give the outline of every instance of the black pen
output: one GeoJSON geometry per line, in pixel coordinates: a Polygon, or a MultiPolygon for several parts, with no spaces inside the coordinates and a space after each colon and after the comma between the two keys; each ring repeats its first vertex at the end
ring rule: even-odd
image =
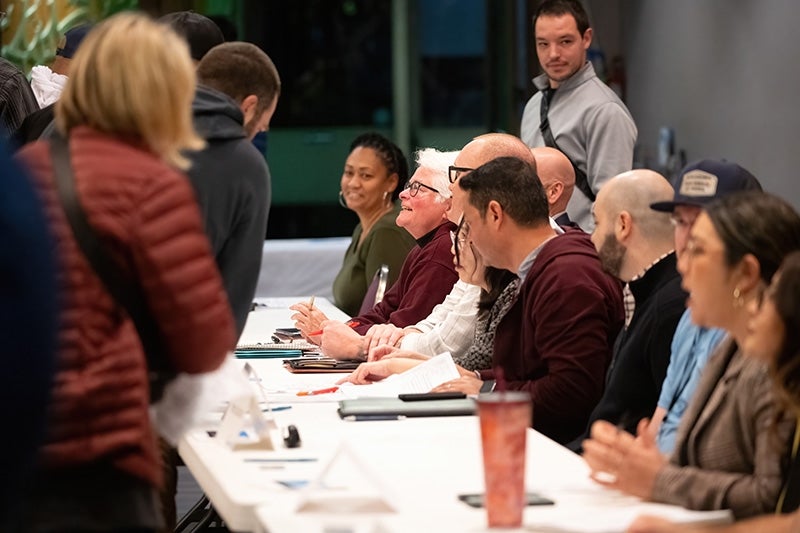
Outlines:
{"type": "Polygon", "coordinates": [[[398,420],[402,420],[406,419],[406,415],[390,415],[376,414],[374,415],[353,415],[345,416],[342,420],[349,421],[381,421],[398,420]]]}

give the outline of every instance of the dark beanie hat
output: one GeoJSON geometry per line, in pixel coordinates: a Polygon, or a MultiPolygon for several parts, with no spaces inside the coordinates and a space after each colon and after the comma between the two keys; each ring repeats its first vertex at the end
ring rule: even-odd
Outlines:
{"type": "Polygon", "coordinates": [[[161,17],[158,21],[170,26],[173,30],[187,41],[192,59],[200,61],[207,52],[215,46],[224,42],[223,34],[217,25],[209,18],[192,11],[181,11],[167,14],[161,17]]]}

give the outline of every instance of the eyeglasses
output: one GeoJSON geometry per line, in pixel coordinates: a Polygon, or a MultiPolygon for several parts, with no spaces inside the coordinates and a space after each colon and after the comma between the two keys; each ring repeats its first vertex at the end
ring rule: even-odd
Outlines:
{"type": "Polygon", "coordinates": [[[470,172],[474,170],[473,168],[462,167],[452,166],[448,166],[448,175],[450,183],[455,183],[463,173],[470,172]]]}
{"type": "Polygon", "coordinates": [[[451,231],[450,234],[452,243],[455,244],[456,240],[461,248],[466,244],[469,236],[469,225],[465,223],[461,224],[456,231],[451,231]]]}
{"type": "Polygon", "coordinates": [[[415,197],[418,193],[421,187],[429,190],[438,194],[442,194],[438,190],[434,188],[417,181],[411,181],[406,183],[404,190],[408,190],[411,197],[415,197]]]}

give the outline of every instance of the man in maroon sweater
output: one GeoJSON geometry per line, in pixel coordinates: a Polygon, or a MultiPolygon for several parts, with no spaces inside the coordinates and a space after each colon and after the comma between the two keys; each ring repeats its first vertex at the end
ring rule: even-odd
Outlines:
{"type": "MultiPolygon", "coordinates": [[[[620,284],[604,272],[589,236],[581,231],[570,229],[558,236],[548,223],[548,205],[545,193],[534,169],[527,163],[516,158],[500,157],[461,177],[454,189],[454,201],[463,206],[469,239],[488,265],[509,270],[518,274],[520,286],[517,299],[497,327],[494,344],[493,368],[502,368],[506,389],[529,391],[533,405],[533,427],[558,442],[568,442],[582,431],[591,412],[603,393],[604,378],[611,356],[614,341],[623,323],[624,315],[620,284]]],[[[495,377],[494,370],[479,372],[481,380],[469,375],[442,386],[437,390],[459,390],[475,394],[484,380],[484,391],[495,377]]]]}

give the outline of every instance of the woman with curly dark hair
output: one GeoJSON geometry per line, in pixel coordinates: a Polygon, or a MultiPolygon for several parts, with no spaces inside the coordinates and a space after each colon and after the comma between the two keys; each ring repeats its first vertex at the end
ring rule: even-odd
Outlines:
{"type": "Polygon", "coordinates": [[[389,267],[387,289],[393,284],[408,253],[415,244],[413,237],[404,229],[394,224],[401,206],[397,203],[399,193],[408,180],[408,164],[404,154],[392,141],[377,133],[366,133],[354,138],[342,173],[339,201],[342,206],[355,212],[359,219],[352,236],[352,241],[345,254],[342,266],[333,283],[333,296],[335,305],[351,316],[357,315],[375,272],[384,264],[389,267]]]}

